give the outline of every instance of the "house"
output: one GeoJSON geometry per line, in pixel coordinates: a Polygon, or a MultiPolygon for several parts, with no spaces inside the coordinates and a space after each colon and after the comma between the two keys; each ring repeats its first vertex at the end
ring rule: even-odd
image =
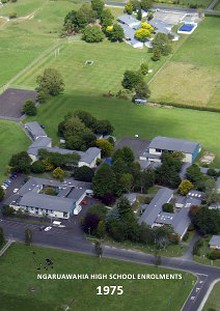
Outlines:
{"type": "Polygon", "coordinates": [[[161,162],[160,158],[163,152],[166,151],[170,152],[177,151],[181,152],[185,155],[184,156],[183,162],[193,163],[201,150],[201,147],[199,143],[190,141],[188,140],[173,138],[165,137],[158,136],[153,139],[149,145],[148,150],[143,156],[146,160],[154,162],[161,162]]]}
{"type": "Polygon", "coordinates": [[[128,193],[123,196],[129,201],[129,202],[131,206],[137,201],[137,194],[135,193],[128,193]]]}
{"type": "Polygon", "coordinates": [[[209,247],[212,249],[220,250],[220,235],[213,235],[210,241],[209,242],[209,247]]]}
{"type": "Polygon", "coordinates": [[[92,191],[91,188],[91,184],[78,181],[71,178],[61,182],[57,180],[44,178],[30,177],[28,181],[20,188],[16,195],[13,195],[10,200],[9,205],[16,210],[22,209],[22,210],[26,211],[32,215],[39,216],[45,216],[64,219],[67,219],[73,215],[78,215],[82,208],[81,203],[86,196],[88,192],[92,191]],[[55,189],[56,195],[49,195],[44,193],[44,188],[50,188],[55,189]]]}
{"type": "Polygon", "coordinates": [[[47,137],[47,135],[43,129],[37,121],[33,121],[31,122],[27,122],[25,125],[25,129],[33,141],[34,141],[39,138],[46,137],[47,137]]]}
{"type": "Polygon", "coordinates": [[[134,16],[126,14],[122,14],[124,15],[119,16],[117,20],[122,24],[124,24],[132,28],[139,26],[141,22],[134,17],[134,16]]]}
{"type": "Polygon", "coordinates": [[[134,48],[143,48],[143,42],[138,41],[140,40],[135,39],[135,30],[127,25],[125,24],[121,24],[122,30],[123,28],[125,39],[123,40],[134,48]]]}
{"type": "Polygon", "coordinates": [[[143,48],[144,45],[143,42],[140,41],[134,38],[130,40],[130,45],[134,48],[143,48]]]}
{"type": "Polygon", "coordinates": [[[173,191],[167,188],[162,188],[164,189],[160,189],[154,197],[138,221],[140,225],[143,222],[152,227],[156,226],[155,222],[158,216],[162,211],[162,208],[163,204],[168,203],[170,202],[173,197],[173,191]]]}

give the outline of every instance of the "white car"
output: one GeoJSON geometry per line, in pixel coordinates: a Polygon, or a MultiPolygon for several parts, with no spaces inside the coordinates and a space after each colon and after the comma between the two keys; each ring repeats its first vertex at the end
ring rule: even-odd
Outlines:
{"type": "Polygon", "coordinates": [[[16,187],[13,191],[13,193],[17,193],[19,189],[17,188],[16,187]]]}
{"type": "Polygon", "coordinates": [[[4,190],[6,190],[8,188],[4,185],[3,185],[0,187],[4,190]]]}
{"type": "Polygon", "coordinates": [[[44,231],[48,231],[52,229],[52,227],[50,225],[48,228],[47,226],[44,230],[44,231]]]}

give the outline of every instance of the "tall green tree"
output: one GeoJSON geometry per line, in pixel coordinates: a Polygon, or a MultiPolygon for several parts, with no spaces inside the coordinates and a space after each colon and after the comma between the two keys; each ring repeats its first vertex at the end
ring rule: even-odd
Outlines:
{"type": "Polygon", "coordinates": [[[142,9],[146,10],[146,11],[150,9],[151,8],[153,4],[153,0],[141,0],[140,4],[142,9]]]}
{"type": "Polygon", "coordinates": [[[104,37],[105,37],[103,32],[101,28],[97,25],[91,26],[89,25],[84,29],[82,39],[89,43],[99,42],[103,41],[104,37]]]}
{"type": "Polygon", "coordinates": [[[102,15],[102,14],[104,7],[104,1],[102,0],[92,0],[91,3],[92,9],[97,12],[97,16],[99,19],[102,15]]]}
{"type": "Polygon", "coordinates": [[[50,68],[48,68],[44,70],[43,74],[38,76],[36,80],[36,81],[38,85],[37,90],[38,92],[43,91],[47,93],[52,96],[56,96],[63,92],[64,90],[64,82],[62,77],[60,73],[56,69],[50,68]]]}
{"type": "Polygon", "coordinates": [[[134,71],[126,70],[124,74],[122,82],[122,86],[126,89],[131,90],[131,91],[138,87],[144,81],[143,76],[141,73],[142,72],[136,71],[138,72],[134,71]]]}
{"type": "Polygon", "coordinates": [[[116,178],[114,172],[110,166],[106,163],[104,163],[98,170],[95,175],[93,179],[93,188],[95,195],[102,197],[103,196],[108,193],[113,194],[115,191],[116,182],[116,178]]]}
{"type": "Polygon", "coordinates": [[[36,107],[34,102],[31,100],[27,100],[24,105],[23,104],[22,111],[28,116],[35,116],[37,113],[37,107],[36,107]]]}
{"type": "Polygon", "coordinates": [[[26,151],[25,151],[12,155],[12,156],[9,162],[9,166],[11,166],[13,172],[18,172],[26,174],[29,174],[31,170],[31,165],[32,161],[30,157],[26,151]]]}
{"type": "Polygon", "coordinates": [[[114,20],[114,16],[112,14],[111,10],[108,8],[104,8],[106,9],[103,9],[100,20],[101,20],[102,25],[106,28],[107,26],[111,26],[112,25],[114,20]]]}

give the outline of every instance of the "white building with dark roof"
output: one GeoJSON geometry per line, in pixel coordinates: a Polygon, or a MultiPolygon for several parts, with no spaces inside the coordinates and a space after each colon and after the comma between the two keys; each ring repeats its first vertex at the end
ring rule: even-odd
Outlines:
{"type": "Polygon", "coordinates": [[[201,150],[201,146],[198,142],[194,142],[187,140],[175,138],[163,137],[159,136],[154,138],[151,142],[148,147],[148,149],[144,155],[143,156],[146,160],[154,162],[161,162],[160,158],[163,152],[166,151],[170,152],[177,151],[181,152],[185,155],[184,156],[183,162],[192,163],[193,163],[201,150]]]}

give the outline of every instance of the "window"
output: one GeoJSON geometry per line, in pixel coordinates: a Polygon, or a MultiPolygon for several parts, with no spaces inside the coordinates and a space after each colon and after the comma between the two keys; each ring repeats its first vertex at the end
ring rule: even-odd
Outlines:
{"type": "Polygon", "coordinates": [[[64,218],[68,217],[68,213],[67,212],[63,212],[63,217],[66,217],[64,218]]]}
{"type": "Polygon", "coordinates": [[[156,148],[156,152],[161,152],[163,150],[156,148]]]}

